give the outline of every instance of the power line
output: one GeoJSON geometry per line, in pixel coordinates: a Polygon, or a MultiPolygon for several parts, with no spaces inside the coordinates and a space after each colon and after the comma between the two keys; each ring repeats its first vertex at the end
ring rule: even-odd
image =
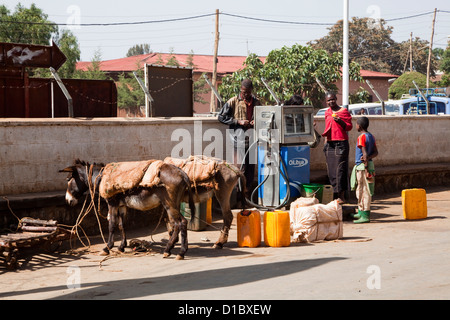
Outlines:
{"type": "MultiPolygon", "coordinates": [[[[98,23],[81,23],[75,25],[77,26],[89,27],[92,26],[112,26],[135,25],[162,23],[182,21],[190,20],[213,16],[216,14],[214,13],[185,17],[168,19],[143,21],[127,22],[98,23]]],[[[238,15],[229,13],[222,12],[219,14],[226,16],[242,19],[270,23],[297,25],[333,26],[336,23],[326,22],[303,22],[287,20],[276,20],[260,18],[238,15]]],[[[34,25],[66,26],[73,26],[74,24],[65,23],[43,22],[19,21],[11,21],[0,19],[1,23],[27,24],[34,25]]],[[[428,12],[402,17],[387,19],[383,19],[387,22],[408,19],[431,14],[435,11],[428,12]]],[[[437,12],[450,13],[450,11],[442,10],[437,10],[437,12]]]]}
{"type": "MultiPolygon", "coordinates": [[[[160,23],[175,22],[180,21],[191,20],[215,15],[215,13],[207,14],[188,17],[159,20],[140,21],[134,22],[126,22],[104,23],[81,23],[75,25],[77,26],[110,26],[133,25],[140,25],[145,24],[160,23]]],[[[64,23],[42,22],[17,21],[7,21],[0,19],[0,22],[6,23],[27,24],[36,25],[69,26],[74,26],[74,24],[64,23]]]]}
{"type": "MultiPolygon", "coordinates": [[[[428,15],[434,13],[434,10],[432,11],[419,14],[413,15],[402,17],[389,19],[385,19],[386,22],[402,20],[406,19],[413,18],[421,16],[428,15]]],[[[439,9],[438,11],[441,12],[439,9]]],[[[444,11],[443,11],[442,12],[446,12],[444,11]]]]}
{"type": "Polygon", "coordinates": [[[291,24],[302,25],[333,25],[336,23],[329,23],[309,22],[298,22],[294,21],[276,20],[264,19],[260,18],[250,17],[233,14],[226,13],[222,12],[221,14],[227,16],[243,19],[258,21],[264,22],[275,23],[291,24]]]}

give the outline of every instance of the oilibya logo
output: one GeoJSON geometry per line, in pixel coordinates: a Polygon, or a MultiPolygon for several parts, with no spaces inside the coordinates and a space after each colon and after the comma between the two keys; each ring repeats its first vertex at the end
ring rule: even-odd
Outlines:
{"type": "Polygon", "coordinates": [[[309,163],[308,159],[304,158],[294,158],[289,160],[288,165],[291,167],[299,168],[305,166],[309,163]]]}

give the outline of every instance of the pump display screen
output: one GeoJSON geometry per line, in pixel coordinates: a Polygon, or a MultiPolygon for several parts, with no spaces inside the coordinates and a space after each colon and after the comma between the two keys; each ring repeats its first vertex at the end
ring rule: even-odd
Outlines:
{"type": "Polygon", "coordinates": [[[285,126],[284,125],[285,132],[283,133],[287,134],[291,134],[306,133],[304,114],[293,113],[291,114],[284,114],[285,126]]]}
{"type": "Polygon", "coordinates": [[[284,145],[289,145],[294,144],[305,143],[314,141],[313,119],[314,107],[312,106],[303,106],[290,105],[286,106],[259,106],[255,107],[255,128],[257,140],[261,142],[263,141],[267,141],[268,137],[284,145]],[[268,130],[270,130],[270,135],[268,134],[268,130]]]}

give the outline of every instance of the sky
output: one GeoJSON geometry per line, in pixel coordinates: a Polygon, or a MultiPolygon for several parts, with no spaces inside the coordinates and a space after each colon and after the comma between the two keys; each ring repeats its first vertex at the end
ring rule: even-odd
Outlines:
{"type": "MultiPolygon", "coordinates": [[[[273,1],[261,0],[257,1],[171,0],[130,0],[126,1],[108,0],[36,0],[32,1],[22,0],[21,4],[28,8],[33,2],[47,14],[50,21],[70,26],[60,26],[60,29],[69,28],[78,39],[81,51],[81,61],[91,61],[96,52],[101,54],[101,60],[119,59],[126,56],[128,49],[136,44],[148,43],[152,52],[164,52],[205,54],[212,55],[214,51],[215,12],[218,8],[220,12],[219,21],[219,55],[246,56],[249,52],[265,57],[271,50],[295,44],[306,45],[308,41],[316,40],[326,35],[333,24],[343,18],[343,5],[345,0],[281,0],[273,1]],[[147,22],[138,24],[118,25],[110,24],[124,23],[147,22]],[[260,20],[244,19],[233,15],[255,18],[260,20]],[[89,26],[85,24],[109,24],[105,26],[89,26]],[[194,19],[172,21],[188,17],[198,17],[194,19]],[[272,21],[294,22],[283,23],[272,21]],[[164,22],[160,20],[173,20],[164,22]]],[[[398,42],[409,40],[410,33],[425,40],[430,40],[434,8],[441,10],[436,17],[433,47],[445,48],[450,34],[450,0],[349,0],[349,17],[360,17],[381,18],[388,20],[387,25],[394,27],[392,38],[398,42]]],[[[12,12],[19,1],[2,0],[1,3],[12,12]]]]}

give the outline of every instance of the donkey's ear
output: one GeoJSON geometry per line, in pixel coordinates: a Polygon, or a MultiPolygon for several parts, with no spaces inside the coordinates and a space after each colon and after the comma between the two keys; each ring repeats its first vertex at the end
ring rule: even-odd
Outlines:
{"type": "Polygon", "coordinates": [[[66,172],[73,173],[74,171],[74,167],[72,166],[68,167],[67,167],[61,170],[58,171],[60,172],[66,172]]]}

